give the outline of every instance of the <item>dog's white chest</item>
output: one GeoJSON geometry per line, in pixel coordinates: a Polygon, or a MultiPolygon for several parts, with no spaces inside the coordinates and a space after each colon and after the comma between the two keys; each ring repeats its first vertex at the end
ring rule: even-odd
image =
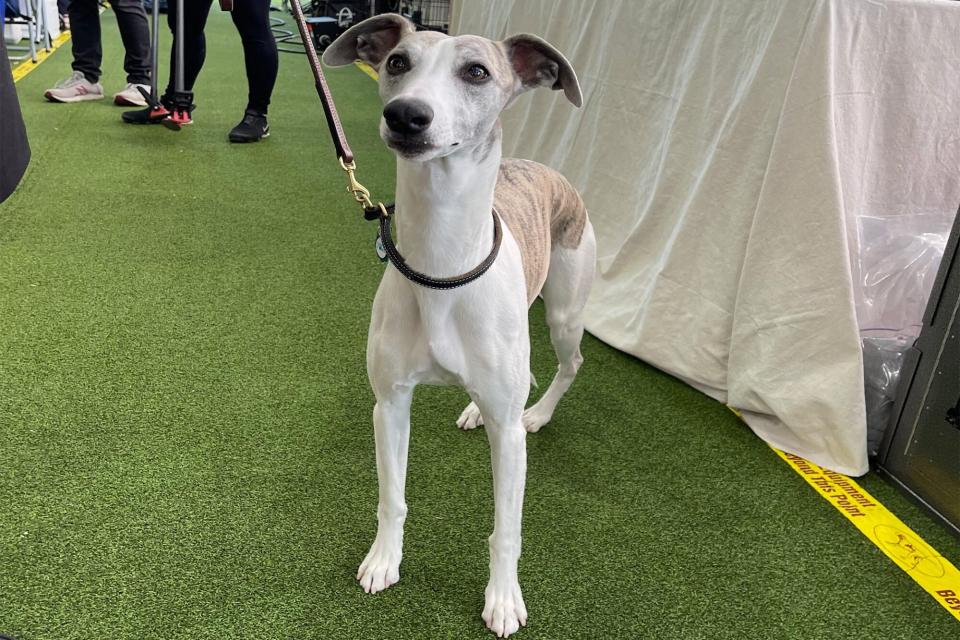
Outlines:
{"type": "Polygon", "coordinates": [[[447,311],[438,312],[435,310],[423,309],[421,317],[424,323],[424,347],[430,366],[425,381],[429,384],[463,384],[466,374],[466,362],[464,345],[461,328],[457,326],[453,315],[447,311]]]}
{"type": "Polygon", "coordinates": [[[430,366],[422,375],[421,383],[430,385],[451,386],[464,384],[463,379],[461,374],[453,370],[442,365],[437,359],[433,359],[430,366]]]}

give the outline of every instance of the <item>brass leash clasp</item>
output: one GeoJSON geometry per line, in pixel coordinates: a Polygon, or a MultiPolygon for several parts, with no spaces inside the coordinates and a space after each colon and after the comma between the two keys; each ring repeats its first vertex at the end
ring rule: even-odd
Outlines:
{"type": "Polygon", "coordinates": [[[370,191],[358,181],[355,176],[356,164],[352,159],[348,164],[340,156],[339,161],[341,166],[347,174],[349,183],[347,190],[361,206],[364,211],[364,217],[368,220],[374,220],[384,217],[390,217],[392,206],[388,207],[381,202],[374,203],[370,197],[370,191]]]}
{"type": "Polygon", "coordinates": [[[354,160],[346,164],[341,156],[339,160],[341,166],[347,174],[349,183],[347,191],[351,193],[356,201],[365,208],[376,208],[370,197],[370,192],[367,188],[357,181],[355,175],[356,165],[354,160]]]}

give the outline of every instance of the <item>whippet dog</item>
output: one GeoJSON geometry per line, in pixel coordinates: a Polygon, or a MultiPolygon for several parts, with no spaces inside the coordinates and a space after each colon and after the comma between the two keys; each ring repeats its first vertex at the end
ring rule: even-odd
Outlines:
{"type": "Polygon", "coordinates": [[[580,195],[560,174],[535,162],[501,158],[500,112],[524,91],[540,86],[560,90],[578,108],[582,102],[577,76],[564,56],[537,36],[519,35],[497,42],[471,35],[452,37],[436,32],[416,32],[413,24],[399,15],[381,15],[361,22],[342,34],[323,54],[324,64],[338,66],[361,60],[379,70],[379,93],[385,105],[379,129],[381,138],[397,155],[396,225],[397,245],[409,267],[431,276],[448,277],[469,271],[491,254],[495,215],[504,221],[501,249],[487,272],[463,287],[437,291],[408,280],[397,268],[387,267],[373,302],[367,349],[368,376],[377,401],[373,411],[379,491],[377,535],[356,576],[365,592],[376,593],[398,582],[406,507],[404,493],[413,388],[419,384],[460,384],[473,399],[456,422],[463,430],[485,425],[491,450],[496,520],[489,540],[490,572],[482,617],[489,629],[505,638],[527,623],[527,612],[518,581],[522,507],[526,467],[525,437],[546,425],[581,364],[582,314],[595,272],[595,236],[580,195]],[[530,386],[528,308],[540,294],[560,368],[541,400],[524,412],[530,386]]]}

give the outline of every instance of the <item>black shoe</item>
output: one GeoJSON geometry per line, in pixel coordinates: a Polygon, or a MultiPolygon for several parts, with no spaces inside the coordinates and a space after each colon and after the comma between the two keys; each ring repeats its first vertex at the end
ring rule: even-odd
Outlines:
{"type": "Polygon", "coordinates": [[[230,131],[228,137],[231,143],[241,143],[256,142],[264,138],[269,137],[269,126],[265,114],[261,114],[247,110],[241,122],[230,131]]]}

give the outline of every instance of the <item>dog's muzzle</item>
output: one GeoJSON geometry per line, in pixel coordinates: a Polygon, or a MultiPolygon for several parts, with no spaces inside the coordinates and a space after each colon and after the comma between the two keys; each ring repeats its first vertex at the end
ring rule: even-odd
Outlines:
{"type": "Polygon", "coordinates": [[[395,99],[386,105],[383,112],[383,117],[388,128],[394,133],[403,136],[418,136],[428,129],[434,118],[434,113],[431,107],[425,102],[415,99],[395,99]]]}

